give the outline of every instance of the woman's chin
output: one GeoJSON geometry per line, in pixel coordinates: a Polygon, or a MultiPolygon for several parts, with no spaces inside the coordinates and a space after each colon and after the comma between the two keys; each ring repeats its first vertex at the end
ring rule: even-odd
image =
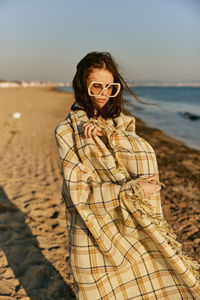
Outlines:
{"type": "Polygon", "coordinates": [[[99,105],[97,106],[101,108],[107,103],[108,99],[96,99],[96,104],[99,105]]]}

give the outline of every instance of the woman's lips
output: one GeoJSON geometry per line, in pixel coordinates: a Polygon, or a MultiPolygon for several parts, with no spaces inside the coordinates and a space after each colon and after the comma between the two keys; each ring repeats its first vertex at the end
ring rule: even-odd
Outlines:
{"type": "Polygon", "coordinates": [[[98,102],[103,103],[107,100],[105,99],[97,99],[98,102]]]}

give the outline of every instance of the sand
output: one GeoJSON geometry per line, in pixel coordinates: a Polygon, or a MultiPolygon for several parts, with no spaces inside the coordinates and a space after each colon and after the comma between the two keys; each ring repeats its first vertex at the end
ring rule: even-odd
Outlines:
{"type": "MultiPolygon", "coordinates": [[[[64,119],[74,99],[72,94],[59,92],[51,88],[7,88],[0,90],[0,116],[1,132],[0,155],[1,164],[0,183],[0,300],[20,299],[43,300],[75,299],[73,279],[68,264],[68,239],[66,230],[65,207],[60,194],[62,180],[59,167],[59,162],[54,135],[54,129],[59,122],[64,119]],[[16,119],[11,116],[16,112],[21,112],[21,117],[16,119]]],[[[162,190],[162,200],[165,217],[177,232],[178,240],[183,243],[183,248],[198,261],[200,257],[200,238],[199,231],[200,223],[199,190],[200,152],[186,147],[182,143],[168,137],[162,131],[148,128],[141,121],[137,119],[137,133],[146,138],[154,148],[157,155],[161,180],[168,186],[162,190]]]]}

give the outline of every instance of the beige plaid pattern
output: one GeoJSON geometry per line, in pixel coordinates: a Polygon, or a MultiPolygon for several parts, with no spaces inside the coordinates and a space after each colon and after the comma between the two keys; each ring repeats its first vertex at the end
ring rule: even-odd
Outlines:
{"type": "Polygon", "coordinates": [[[132,299],[136,300],[143,299],[147,300],[164,299],[200,299],[200,291],[198,275],[195,269],[198,269],[197,263],[183,257],[178,243],[174,241],[173,234],[166,232],[167,225],[163,219],[161,207],[160,194],[156,193],[148,202],[137,195],[136,184],[138,179],[150,176],[158,172],[156,157],[152,148],[146,141],[135,133],[135,118],[121,113],[119,117],[113,119],[103,120],[100,116],[97,120],[88,118],[85,112],[81,110],[75,111],[71,110],[66,119],[57,126],[55,133],[62,167],[63,177],[62,195],[66,205],[67,226],[69,238],[69,244],[70,264],[74,278],[76,295],[77,299],[100,300],[128,300],[132,299]],[[98,137],[86,138],[83,133],[83,124],[90,121],[106,130],[106,137],[98,137]]]}

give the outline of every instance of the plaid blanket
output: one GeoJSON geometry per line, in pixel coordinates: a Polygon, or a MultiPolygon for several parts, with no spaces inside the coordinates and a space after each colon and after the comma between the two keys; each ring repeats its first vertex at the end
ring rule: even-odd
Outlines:
{"type": "Polygon", "coordinates": [[[66,205],[67,229],[68,227],[70,264],[75,282],[75,291],[77,299],[97,300],[104,299],[114,300],[143,299],[200,299],[198,264],[182,253],[181,246],[176,240],[175,234],[163,217],[159,192],[153,195],[150,200],[144,198],[144,193],[139,184],[141,179],[158,173],[156,157],[152,147],[142,138],[135,133],[135,118],[122,113],[117,118],[105,120],[101,117],[89,119],[83,110],[72,111],[71,109],[65,120],[58,125],[55,131],[57,144],[62,167],[63,178],[62,195],[66,205]],[[106,136],[86,138],[83,133],[83,126],[84,122],[91,122],[104,129],[106,136]]]}

